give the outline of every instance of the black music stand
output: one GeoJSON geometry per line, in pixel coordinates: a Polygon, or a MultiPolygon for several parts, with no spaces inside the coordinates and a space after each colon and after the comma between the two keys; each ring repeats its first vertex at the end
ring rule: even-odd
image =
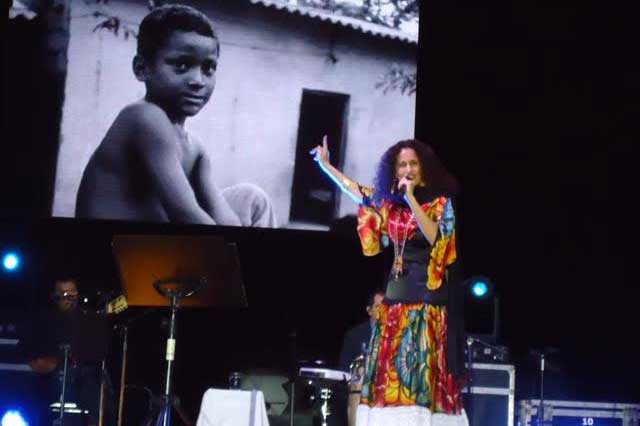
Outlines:
{"type": "Polygon", "coordinates": [[[193,425],[181,411],[173,394],[171,385],[176,342],[175,334],[178,307],[247,307],[246,295],[241,277],[236,244],[226,244],[221,237],[162,236],[154,235],[115,235],[112,241],[112,246],[118,265],[124,292],[129,306],[144,306],[169,307],[171,312],[167,342],[165,386],[160,405],[156,425],[170,426],[171,408],[175,409],[186,425],[193,425]]]}
{"type": "MultiPolygon", "coordinates": [[[[63,353],[63,363],[62,386],[58,407],[54,407],[53,411],[59,411],[58,419],[54,422],[58,426],[63,426],[65,422],[65,414],[70,411],[66,408],[67,398],[67,391],[69,362],[71,355],[77,363],[84,366],[104,364],[108,351],[109,327],[106,315],[82,312],[78,309],[74,314],[70,329],[60,348],[63,353]]],[[[104,380],[104,370],[100,369],[99,383],[104,380]]],[[[87,407],[81,406],[81,411],[86,411],[87,407]]],[[[92,416],[100,413],[91,412],[92,416]]]]}

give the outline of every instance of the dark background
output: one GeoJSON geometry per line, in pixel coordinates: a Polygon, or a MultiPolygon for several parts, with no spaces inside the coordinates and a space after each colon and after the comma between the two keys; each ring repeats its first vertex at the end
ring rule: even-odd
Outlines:
{"type": "MultiPolygon", "coordinates": [[[[421,80],[426,88],[420,95],[418,131],[433,141],[462,182],[464,192],[458,206],[466,272],[483,272],[494,279],[502,295],[503,338],[521,358],[520,380],[525,370],[524,354],[529,346],[553,345],[560,349],[555,358],[563,372],[557,374],[557,390],[571,398],[638,400],[640,371],[636,365],[631,340],[637,335],[635,314],[639,292],[635,277],[636,217],[631,205],[635,197],[633,144],[638,136],[640,65],[633,46],[639,35],[631,17],[637,14],[637,7],[589,2],[491,2],[481,7],[473,2],[435,2],[428,8],[423,41],[421,80]]],[[[520,381],[516,392],[525,393],[533,387],[520,381]]]]}
{"type": "MultiPolygon", "coordinates": [[[[501,296],[501,343],[510,347],[517,368],[516,398],[537,397],[536,364],[529,350],[552,346],[559,350],[550,357],[546,391],[549,398],[640,403],[636,346],[638,289],[635,263],[635,211],[630,207],[636,195],[633,144],[640,131],[640,62],[637,51],[636,8],[613,3],[512,1],[479,3],[471,0],[423,3],[416,135],[432,144],[462,183],[463,191],[457,203],[461,258],[467,275],[484,274],[493,280],[501,296]]],[[[287,371],[294,341],[297,359],[319,359],[335,364],[343,331],[364,318],[363,301],[369,291],[384,284],[385,258],[362,258],[350,219],[335,223],[331,234],[297,231],[144,225],[49,219],[63,76],[33,60],[41,54],[37,22],[20,22],[21,37],[2,37],[3,109],[2,155],[0,159],[1,214],[0,248],[19,246],[27,256],[21,276],[2,276],[3,310],[32,308],[45,299],[54,270],[69,270],[78,275],[83,290],[119,287],[109,243],[113,233],[151,233],[216,234],[238,243],[250,308],[244,311],[188,310],[181,312],[175,386],[194,417],[204,388],[225,385],[229,370],[262,367],[287,371]]],[[[163,312],[151,312],[132,325],[129,382],[161,390],[165,333],[160,326],[163,312]]]]}

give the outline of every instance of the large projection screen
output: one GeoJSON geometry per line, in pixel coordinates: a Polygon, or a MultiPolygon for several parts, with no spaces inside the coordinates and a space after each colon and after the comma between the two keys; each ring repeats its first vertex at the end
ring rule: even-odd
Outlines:
{"type": "MultiPolygon", "coordinates": [[[[393,24],[393,2],[333,1],[205,0],[185,3],[205,13],[214,23],[220,42],[220,54],[216,74],[216,85],[210,100],[198,114],[186,120],[185,129],[203,148],[210,158],[215,186],[227,195],[252,198],[247,202],[264,216],[244,226],[310,229],[328,229],[335,220],[356,212],[357,206],[323,175],[307,152],[328,134],[333,164],[361,184],[372,184],[377,162],[384,150],[397,140],[413,138],[415,125],[415,87],[406,81],[415,81],[417,64],[418,12],[393,24]],[[365,13],[368,2],[372,9],[365,13]]],[[[54,217],[75,217],[77,193],[83,173],[91,157],[121,110],[145,96],[145,86],[133,76],[132,61],[136,53],[138,25],[150,10],[149,1],[133,0],[88,1],[71,0],[66,78],[55,179],[52,213],[54,217]]],[[[115,214],[101,219],[128,219],[115,214]]]]}

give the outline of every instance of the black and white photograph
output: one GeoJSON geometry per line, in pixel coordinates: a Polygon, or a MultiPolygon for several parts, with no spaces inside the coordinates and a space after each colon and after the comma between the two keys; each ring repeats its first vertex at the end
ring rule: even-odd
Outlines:
{"type": "MultiPolygon", "coordinates": [[[[374,171],[357,168],[376,160],[394,137],[413,138],[415,122],[415,80],[417,61],[418,7],[402,9],[393,2],[385,4],[357,1],[274,1],[196,2],[188,4],[207,18],[215,31],[215,64],[210,81],[193,90],[210,91],[203,97],[196,92],[195,107],[182,120],[181,131],[166,137],[186,140],[180,155],[183,166],[163,157],[154,141],[138,159],[120,152],[118,161],[109,145],[128,144],[121,122],[135,103],[154,96],[154,82],[140,75],[133,58],[141,58],[140,22],[153,10],[146,1],[89,1],[71,1],[67,63],[52,216],[145,221],[317,229],[327,229],[333,220],[356,212],[356,206],[346,201],[309,160],[309,152],[327,134],[333,163],[364,183],[371,184],[374,171]],[[149,187],[158,187],[158,194],[149,194],[149,187]]],[[[162,131],[156,121],[152,131],[162,131]]]]}

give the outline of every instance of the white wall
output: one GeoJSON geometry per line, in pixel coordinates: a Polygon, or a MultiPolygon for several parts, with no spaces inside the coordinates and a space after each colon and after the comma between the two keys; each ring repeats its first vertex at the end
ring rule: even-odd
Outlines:
{"type": "MultiPolygon", "coordinates": [[[[246,181],[258,184],[271,196],[281,225],[287,226],[297,137],[300,104],[303,88],[350,94],[350,108],[344,167],[345,173],[364,183],[371,183],[376,163],[384,149],[397,140],[412,137],[414,132],[415,97],[394,93],[385,93],[373,87],[394,62],[404,65],[409,69],[416,69],[411,47],[398,43],[391,44],[370,36],[338,29],[332,51],[338,60],[335,64],[326,59],[332,44],[326,26],[308,18],[295,17],[256,6],[217,6],[211,2],[192,3],[211,17],[216,25],[221,39],[221,54],[215,91],[209,104],[196,116],[187,121],[187,128],[203,142],[213,161],[215,178],[221,187],[246,181]]],[[[69,60],[53,210],[54,216],[74,216],[75,196],[86,163],[122,107],[144,96],[144,87],[133,76],[130,65],[137,45],[134,37],[127,40],[105,31],[92,32],[97,22],[91,15],[94,8],[79,0],[73,0],[69,60]]],[[[145,2],[121,2],[111,0],[108,9],[122,16],[135,29],[147,10],[145,2]]],[[[355,207],[345,196],[341,201],[340,215],[355,212],[355,207]]]]}

